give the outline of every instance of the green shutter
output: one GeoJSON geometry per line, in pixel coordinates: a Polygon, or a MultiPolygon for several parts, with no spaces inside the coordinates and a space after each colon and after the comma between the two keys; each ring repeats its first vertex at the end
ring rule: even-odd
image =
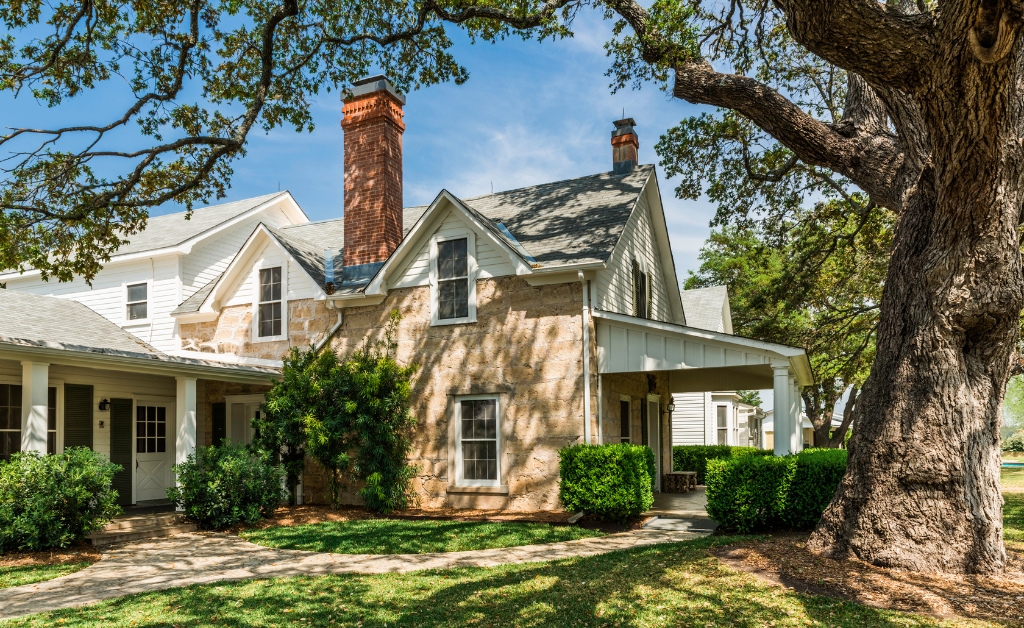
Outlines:
{"type": "Polygon", "coordinates": [[[118,505],[130,505],[132,501],[132,480],[133,476],[132,459],[132,418],[133,403],[132,399],[115,399],[110,399],[110,458],[112,462],[121,465],[122,470],[114,475],[112,486],[119,492],[118,505]]]}
{"type": "Polygon", "coordinates": [[[226,438],[226,402],[212,403],[212,444],[219,447],[226,438]]]}
{"type": "Polygon", "coordinates": [[[84,385],[64,384],[64,447],[82,447],[93,448],[93,386],[84,385]]]}
{"type": "Polygon", "coordinates": [[[636,259],[632,259],[632,315],[636,317],[640,317],[640,266],[636,259]]]}

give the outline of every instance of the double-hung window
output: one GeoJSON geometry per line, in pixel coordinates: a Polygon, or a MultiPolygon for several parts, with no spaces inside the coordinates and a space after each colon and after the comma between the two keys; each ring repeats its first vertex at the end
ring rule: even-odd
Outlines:
{"type": "Polygon", "coordinates": [[[499,453],[500,449],[500,432],[498,412],[498,397],[464,398],[457,402],[458,449],[456,462],[458,483],[465,486],[497,486],[500,481],[499,453]]]}
{"type": "Polygon", "coordinates": [[[724,405],[716,405],[717,419],[717,445],[728,445],[728,434],[729,430],[728,421],[728,407],[724,405]]]}
{"type": "Polygon", "coordinates": [[[8,460],[12,454],[21,450],[22,387],[17,385],[0,384],[0,460],[8,460]]]}
{"type": "Polygon", "coordinates": [[[139,283],[126,286],[126,319],[128,322],[137,321],[143,321],[148,319],[148,283],[139,283]]]}
{"type": "Polygon", "coordinates": [[[468,243],[466,238],[437,242],[438,317],[441,320],[460,319],[469,317],[469,281],[468,243]]]}
{"type": "Polygon", "coordinates": [[[281,267],[259,269],[259,298],[257,314],[258,318],[257,327],[257,335],[261,338],[274,337],[282,335],[282,302],[281,267]]]}

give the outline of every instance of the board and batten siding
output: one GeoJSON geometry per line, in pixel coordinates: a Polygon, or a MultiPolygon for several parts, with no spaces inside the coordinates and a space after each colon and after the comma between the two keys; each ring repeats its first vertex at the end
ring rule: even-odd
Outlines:
{"type": "MultiPolygon", "coordinates": [[[[429,285],[430,262],[430,241],[436,235],[443,239],[456,239],[467,236],[472,228],[460,218],[456,212],[449,211],[434,230],[423,236],[417,244],[416,251],[399,271],[391,287],[402,288],[429,285]]],[[[510,262],[506,252],[490,242],[487,237],[478,234],[475,239],[476,245],[475,255],[478,269],[477,279],[515,275],[515,269],[510,262]]]]}
{"type": "Polygon", "coordinates": [[[672,395],[675,405],[675,409],[672,415],[672,445],[706,445],[706,412],[710,404],[710,393],[701,393],[676,393],[672,395]]]}
{"type": "MultiPolygon", "coordinates": [[[[98,406],[101,399],[144,397],[165,399],[174,402],[176,395],[176,383],[175,378],[127,372],[85,368],[51,364],[49,368],[49,379],[51,383],[93,385],[93,450],[108,456],[110,452],[110,411],[99,411],[98,406]],[[105,427],[100,427],[101,421],[105,427]]],[[[10,360],[0,360],[0,383],[22,385],[22,365],[18,362],[10,360]]],[[[63,409],[58,404],[58,417],[62,419],[63,409]]],[[[170,440],[168,446],[172,446],[170,440]]]]}
{"type": "Polygon", "coordinates": [[[674,323],[666,290],[666,281],[662,266],[662,259],[652,224],[652,215],[645,192],[640,197],[609,260],[608,267],[597,273],[596,286],[598,309],[633,316],[633,292],[632,262],[635,258],[649,275],[652,290],[652,319],[674,323]]]}

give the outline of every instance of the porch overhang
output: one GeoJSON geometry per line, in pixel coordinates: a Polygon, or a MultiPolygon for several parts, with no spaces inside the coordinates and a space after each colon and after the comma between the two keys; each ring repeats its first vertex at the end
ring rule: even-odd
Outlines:
{"type": "Polygon", "coordinates": [[[691,392],[744,389],[772,389],[776,369],[786,365],[801,386],[813,385],[814,381],[806,351],[800,348],[619,314],[596,310],[593,314],[597,330],[598,370],[599,374],[646,372],[668,372],[671,392],[691,392]]]}

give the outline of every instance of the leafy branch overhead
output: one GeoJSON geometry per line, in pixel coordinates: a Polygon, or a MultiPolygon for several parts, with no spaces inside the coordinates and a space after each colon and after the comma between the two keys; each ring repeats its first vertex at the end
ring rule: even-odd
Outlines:
{"type": "Polygon", "coordinates": [[[195,0],[177,3],[134,3],[121,0],[71,0],[55,4],[32,0],[0,3],[0,92],[30,96],[50,107],[64,108],[93,92],[110,103],[105,119],[45,128],[8,127],[0,137],[0,147],[7,151],[0,164],[0,267],[35,269],[66,282],[77,274],[90,281],[113,252],[145,226],[149,208],[171,201],[190,207],[223,195],[231,180],[233,161],[243,156],[249,132],[283,127],[312,132],[311,103],[322,92],[340,92],[375,68],[386,73],[399,89],[409,90],[446,81],[465,82],[469,72],[453,57],[446,25],[461,27],[475,40],[494,41],[511,35],[542,38],[563,37],[580,2],[567,0],[473,3],[426,1],[336,2],[285,0],[195,0]],[[126,140],[125,132],[141,134],[141,140],[126,140]]]}

